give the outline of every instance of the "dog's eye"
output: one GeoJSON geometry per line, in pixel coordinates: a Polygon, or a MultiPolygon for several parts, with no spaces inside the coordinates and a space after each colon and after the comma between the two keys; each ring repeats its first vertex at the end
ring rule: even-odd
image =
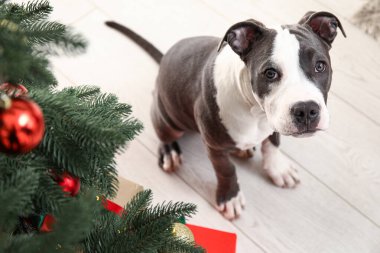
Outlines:
{"type": "Polygon", "coordinates": [[[320,61],[318,61],[315,66],[315,72],[320,73],[320,72],[324,72],[326,68],[326,64],[324,62],[320,61]]]}
{"type": "Polygon", "coordinates": [[[334,29],[337,29],[338,25],[337,21],[331,21],[330,24],[334,29]]]}
{"type": "Polygon", "coordinates": [[[272,68],[265,70],[264,74],[267,79],[269,80],[273,80],[277,78],[278,76],[278,74],[276,70],[272,68]]]}

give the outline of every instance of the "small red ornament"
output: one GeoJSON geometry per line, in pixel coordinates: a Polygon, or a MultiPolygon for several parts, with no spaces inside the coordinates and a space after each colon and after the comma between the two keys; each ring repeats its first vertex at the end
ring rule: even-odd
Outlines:
{"type": "Polygon", "coordinates": [[[68,196],[75,196],[79,193],[80,187],[80,179],[74,176],[73,176],[67,172],[62,173],[64,174],[55,177],[55,179],[60,186],[61,186],[63,191],[67,193],[68,196]]]}
{"type": "Polygon", "coordinates": [[[39,229],[40,232],[50,232],[54,229],[52,229],[54,222],[55,224],[55,219],[53,215],[49,214],[46,214],[39,229]]]}
{"type": "Polygon", "coordinates": [[[30,100],[23,98],[11,98],[10,105],[6,103],[0,103],[4,106],[0,110],[0,152],[11,154],[27,153],[37,146],[43,138],[45,127],[43,113],[37,104],[30,100]]]}

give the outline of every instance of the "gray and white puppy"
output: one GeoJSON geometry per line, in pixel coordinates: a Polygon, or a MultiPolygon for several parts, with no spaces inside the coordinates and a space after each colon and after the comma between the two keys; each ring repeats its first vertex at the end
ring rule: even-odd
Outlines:
{"type": "Polygon", "coordinates": [[[193,37],[179,41],[164,55],[148,42],[129,29],[114,22],[106,22],[108,26],[115,28],[129,37],[145,49],[160,65],[151,113],[154,128],[161,142],[159,150],[159,166],[166,171],[173,171],[181,165],[180,149],[176,141],[188,130],[199,132],[206,146],[209,158],[213,165],[218,181],[216,197],[217,208],[227,219],[233,219],[240,215],[245,204],[245,198],[239,186],[234,166],[228,155],[236,155],[242,157],[250,157],[254,147],[260,144],[263,157],[263,167],[276,185],[282,187],[293,187],[300,181],[297,172],[278,150],[280,135],[309,136],[320,130],[328,129],[329,115],[326,105],[327,96],[330,88],[332,73],[329,51],[339,28],[345,34],[339,19],[329,12],[309,12],[296,24],[283,26],[273,29],[265,27],[262,23],[252,19],[237,23],[230,27],[222,39],[215,37],[193,37]]]}

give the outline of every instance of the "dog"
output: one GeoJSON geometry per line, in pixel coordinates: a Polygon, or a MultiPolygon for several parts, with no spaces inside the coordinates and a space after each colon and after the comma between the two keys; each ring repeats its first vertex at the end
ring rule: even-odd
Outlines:
{"type": "Polygon", "coordinates": [[[326,130],[329,125],[329,115],[326,105],[332,77],[332,71],[329,51],[339,29],[346,38],[342,24],[336,16],[328,12],[307,12],[297,24],[269,28],[258,21],[251,19],[234,24],[226,32],[222,38],[204,36],[184,39],[178,42],[164,55],[146,40],[126,27],[114,22],[106,22],[107,25],[123,33],[144,48],[160,65],[151,110],[151,116],[154,128],[160,141],[159,152],[159,166],[166,171],[175,171],[181,164],[181,152],[177,140],[188,130],[199,132],[207,150],[208,156],[216,173],[217,181],[216,201],[218,210],[228,219],[237,218],[241,214],[246,202],[244,195],[240,189],[234,165],[230,160],[230,155],[246,158],[251,157],[253,148],[261,144],[264,169],[276,186],[292,188],[300,181],[297,172],[279,150],[280,135],[300,137],[310,136],[321,130],[326,130]]]}

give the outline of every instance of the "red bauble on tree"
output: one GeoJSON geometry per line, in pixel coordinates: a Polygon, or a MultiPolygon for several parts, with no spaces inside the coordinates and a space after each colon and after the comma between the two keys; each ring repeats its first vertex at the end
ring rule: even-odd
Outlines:
{"type": "Polygon", "coordinates": [[[39,229],[40,232],[49,232],[53,231],[53,225],[54,225],[56,221],[54,217],[50,214],[46,214],[43,218],[42,223],[39,229]]]}
{"type": "Polygon", "coordinates": [[[43,138],[45,126],[44,122],[43,113],[37,104],[30,100],[25,98],[10,98],[3,94],[1,98],[0,105],[0,151],[9,154],[14,154],[27,153],[37,146],[43,138]]]}
{"type": "Polygon", "coordinates": [[[80,180],[79,178],[74,176],[67,172],[63,172],[61,175],[57,175],[57,174],[53,172],[53,178],[57,183],[57,184],[61,186],[62,190],[69,196],[75,196],[79,193],[80,187],[80,180]]]}

